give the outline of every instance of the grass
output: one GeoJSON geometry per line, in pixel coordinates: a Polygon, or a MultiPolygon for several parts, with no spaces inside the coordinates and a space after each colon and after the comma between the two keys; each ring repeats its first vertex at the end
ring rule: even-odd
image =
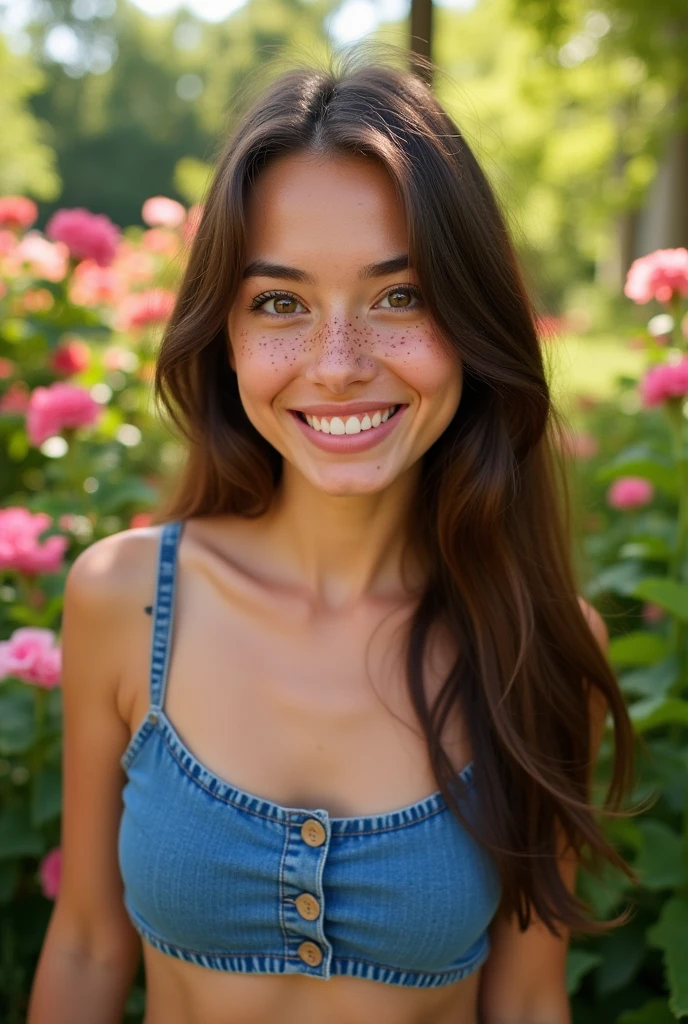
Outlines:
{"type": "Polygon", "coordinates": [[[599,399],[608,399],[613,397],[617,390],[616,381],[619,376],[640,377],[645,366],[645,355],[643,351],[630,349],[625,341],[610,335],[585,336],[570,335],[554,338],[546,344],[546,356],[552,393],[558,405],[568,410],[576,395],[587,395],[599,399]]]}

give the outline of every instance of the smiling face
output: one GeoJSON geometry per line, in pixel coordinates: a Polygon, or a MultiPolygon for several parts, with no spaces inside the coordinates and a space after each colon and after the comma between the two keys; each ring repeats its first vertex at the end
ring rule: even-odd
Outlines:
{"type": "Polygon", "coordinates": [[[459,405],[462,383],[460,360],[443,344],[423,300],[414,268],[408,266],[408,241],[403,207],[387,169],[370,157],[341,155],[324,157],[302,152],[278,158],[262,171],[249,195],[246,213],[246,264],[243,279],[229,314],[230,364],[237,375],[239,391],[248,418],[268,442],[315,487],[330,494],[353,495],[380,492],[416,463],[446,428],[459,405]],[[389,419],[379,414],[398,406],[389,419]]]}

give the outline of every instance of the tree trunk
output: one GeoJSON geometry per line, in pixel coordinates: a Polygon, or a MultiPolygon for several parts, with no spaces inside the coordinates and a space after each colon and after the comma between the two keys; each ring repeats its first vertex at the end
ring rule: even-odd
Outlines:
{"type": "Polygon", "coordinates": [[[412,65],[417,74],[430,84],[432,80],[432,70],[421,63],[414,65],[413,56],[416,55],[429,61],[432,61],[432,26],[433,16],[432,0],[411,0],[410,31],[410,44],[409,48],[412,55],[412,65]]]}

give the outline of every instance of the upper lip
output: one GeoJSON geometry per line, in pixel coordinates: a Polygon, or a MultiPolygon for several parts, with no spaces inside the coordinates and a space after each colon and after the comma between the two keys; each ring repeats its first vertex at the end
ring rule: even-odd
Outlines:
{"type": "Polygon", "coordinates": [[[334,416],[345,417],[359,413],[373,412],[378,410],[382,411],[405,403],[378,401],[355,401],[355,402],[336,404],[317,404],[306,406],[301,406],[292,410],[310,415],[330,417],[334,416]]]}

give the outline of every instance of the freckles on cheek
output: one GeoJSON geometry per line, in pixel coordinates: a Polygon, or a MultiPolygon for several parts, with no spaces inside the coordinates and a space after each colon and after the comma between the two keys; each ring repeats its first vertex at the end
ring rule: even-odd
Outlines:
{"type": "Polygon", "coordinates": [[[307,332],[291,333],[287,336],[276,336],[274,332],[266,332],[243,330],[239,334],[235,347],[237,358],[244,367],[249,367],[264,373],[269,371],[278,372],[296,365],[303,356],[311,351],[313,342],[308,336],[307,332]]]}
{"type": "Polygon", "coordinates": [[[396,364],[398,373],[421,392],[431,393],[441,388],[447,377],[455,368],[440,340],[433,329],[424,324],[389,329],[378,333],[377,353],[396,364]]]}

